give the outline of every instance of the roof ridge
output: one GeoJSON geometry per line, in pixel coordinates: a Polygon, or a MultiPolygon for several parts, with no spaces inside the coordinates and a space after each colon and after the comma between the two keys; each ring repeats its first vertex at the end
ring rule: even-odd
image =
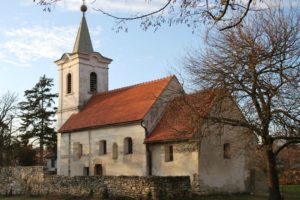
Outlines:
{"type": "Polygon", "coordinates": [[[175,75],[172,75],[168,76],[157,79],[144,82],[131,85],[118,88],[110,90],[95,94],[94,96],[109,94],[111,93],[120,91],[125,89],[141,86],[157,82],[161,81],[165,79],[171,79],[175,77],[175,75]]]}

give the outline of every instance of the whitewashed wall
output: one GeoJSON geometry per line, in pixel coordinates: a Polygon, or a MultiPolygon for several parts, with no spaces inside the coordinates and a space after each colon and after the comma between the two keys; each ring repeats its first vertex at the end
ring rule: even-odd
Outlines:
{"type": "MultiPolygon", "coordinates": [[[[95,129],[88,131],[83,131],[71,133],[71,144],[70,149],[71,155],[70,162],[71,176],[83,175],[83,167],[89,167],[90,175],[94,175],[94,166],[97,164],[101,164],[103,168],[103,175],[131,175],[142,176],[146,175],[146,152],[145,145],[143,144],[145,136],[145,129],[138,123],[126,125],[105,127],[100,129],[95,129]],[[73,144],[76,142],[80,142],[83,146],[82,157],[78,160],[73,158],[73,144]],[[124,155],[124,138],[131,137],[133,145],[133,153],[131,154],[124,155]],[[98,156],[99,148],[98,142],[101,140],[106,140],[107,148],[107,154],[98,156]],[[112,157],[112,146],[115,141],[118,145],[118,159],[114,160],[112,157]]],[[[61,150],[61,167],[60,175],[68,175],[68,164],[69,154],[68,156],[69,148],[69,134],[62,134],[61,141],[63,144],[61,150]]]]}
{"type": "Polygon", "coordinates": [[[182,142],[182,143],[155,144],[151,144],[150,147],[152,154],[152,174],[158,176],[188,176],[193,177],[193,175],[198,173],[198,152],[194,144],[182,142]],[[173,145],[173,161],[165,162],[165,145],[173,145]]]}

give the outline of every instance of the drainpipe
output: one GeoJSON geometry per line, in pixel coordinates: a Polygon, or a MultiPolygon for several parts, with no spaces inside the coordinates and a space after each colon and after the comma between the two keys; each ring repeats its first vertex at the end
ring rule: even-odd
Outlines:
{"type": "MultiPolygon", "coordinates": [[[[146,174],[147,176],[151,176],[152,174],[152,158],[151,151],[149,147],[149,144],[146,143],[145,146],[146,144],[146,174]]],[[[147,127],[145,125],[144,120],[141,121],[141,126],[144,128],[145,132],[145,138],[147,137],[148,133],[147,127]]]]}
{"type": "Polygon", "coordinates": [[[68,133],[68,140],[69,138],[68,145],[68,176],[71,176],[71,133],[68,133]]]}

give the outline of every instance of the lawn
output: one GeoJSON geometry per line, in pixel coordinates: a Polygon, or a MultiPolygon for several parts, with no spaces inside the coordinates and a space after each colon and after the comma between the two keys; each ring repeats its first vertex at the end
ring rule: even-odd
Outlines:
{"type": "MultiPolygon", "coordinates": [[[[266,200],[268,196],[264,195],[260,196],[242,195],[234,195],[232,196],[213,196],[201,197],[190,199],[191,200],[266,200]]],[[[287,186],[281,186],[281,190],[285,200],[299,200],[300,198],[300,185],[289,185],[287,186]]],[[[33,197],[0,197],[1,200],[60,200],[57,198],[53,198],[33,197]]]]}

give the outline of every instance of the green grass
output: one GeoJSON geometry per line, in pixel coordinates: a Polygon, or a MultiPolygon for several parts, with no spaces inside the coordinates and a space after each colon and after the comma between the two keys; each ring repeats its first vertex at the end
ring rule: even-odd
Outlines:
{"type": "MultiPolygon", "coordinates": [[[[191,199],[189,200],[265,200],[267,199],[267,195],[256,196],[246,195],[231,195],[233,196],[226,195],[228,196],[222,195],[224,196],[213,196],[199,197],[191,199]]],[[[285,186],[281,186],[281,190],[285,200],[299,200],[300,198],[300,185],[287,185],[285,186]]],[[[59,200],[58,198],[54,198],[34,197],[0,197],[1,200],[59,200]]]]}

